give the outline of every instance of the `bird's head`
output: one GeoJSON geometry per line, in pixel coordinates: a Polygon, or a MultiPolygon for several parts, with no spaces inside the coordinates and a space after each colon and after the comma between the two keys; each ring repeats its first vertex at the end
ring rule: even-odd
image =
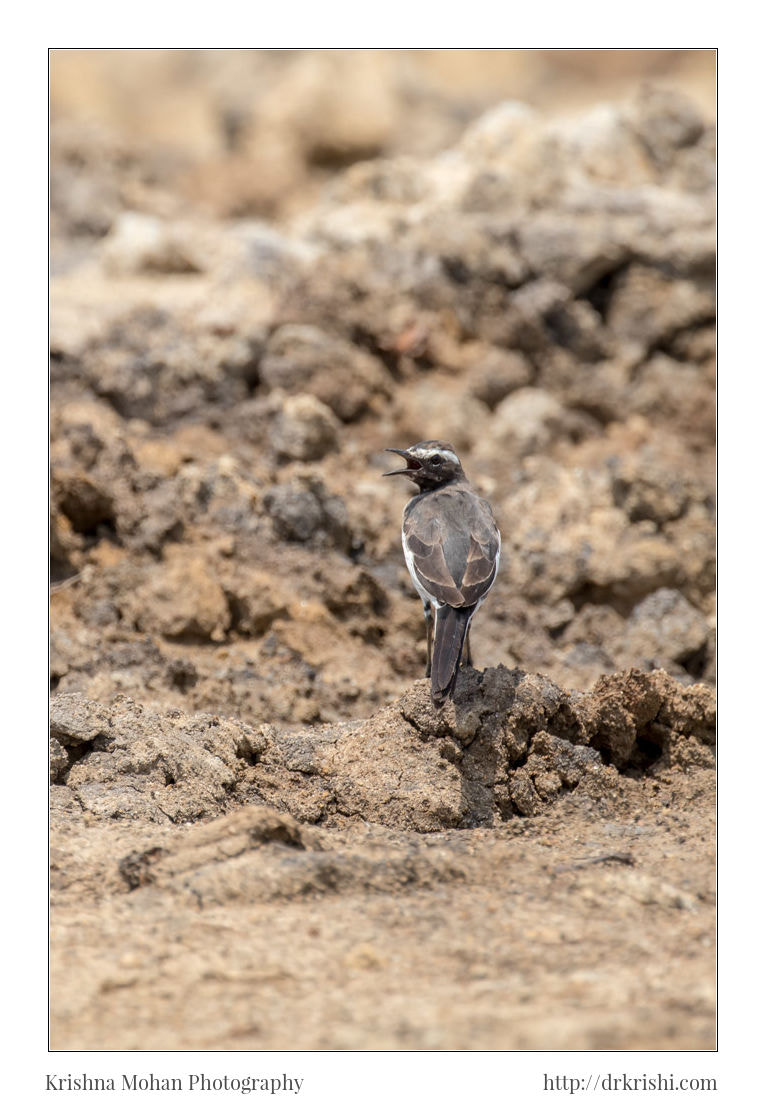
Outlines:
{"type": "Polygon", "coordinates": [[[423,490],[436,488],[464,475],[460,461],[453,447],[449,444],[439,441],[423,441],[405,450],[394,448],[385,449],[401,456],[405,461],[406,467],[386,473],[382,476],[401,475],[411,480],[423,490]]]}

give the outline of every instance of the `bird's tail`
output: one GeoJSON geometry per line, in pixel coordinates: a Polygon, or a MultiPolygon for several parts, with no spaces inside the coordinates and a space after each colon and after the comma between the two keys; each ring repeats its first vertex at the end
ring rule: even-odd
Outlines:
{"type": "Polygon", "coordinates": [[[444,606],[436,611],[431,677],[431,696],[433,704],[438,707],[453,696],[463,647],[475,606],[460,608],[444,606]]]}

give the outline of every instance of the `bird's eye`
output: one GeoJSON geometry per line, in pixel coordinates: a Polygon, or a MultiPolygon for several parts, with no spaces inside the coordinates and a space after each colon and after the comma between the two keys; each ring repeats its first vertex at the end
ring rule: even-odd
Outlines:
{"type": "Polygon", "coordinates": [[[444,462],[442,456],[438,454],[430,456],[429,461],[432,465],[439,466],[444,462]]]}

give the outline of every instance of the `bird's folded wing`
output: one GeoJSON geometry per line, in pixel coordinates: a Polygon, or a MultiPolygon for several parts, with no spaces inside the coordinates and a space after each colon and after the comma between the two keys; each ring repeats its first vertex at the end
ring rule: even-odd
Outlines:
{"type": "Polygon", "coordinates": [[[483,545],[472,535],[466,566],[462,581],[462,590],[469,600],[469,604],[483,595],[491,585],[496,573],[498,545],[496,541],[483,545]]]}
{"type": "Polygon", "coordinates": [[[413,523],[406,528],[404,537],[416,575],[426,591],[440,603],[458,607],[475,605],[491,586],[495,576],[498,544],[494,530],[478,538],[472,532],[466,561],[461,573],[453,574],[446,562],[443,537],[430,526],[426,538],[417,534],[413,523]]]}
{"type": "Polygon", "coordinates": [[[455,607],[462,607],[465,603],[463,595],[447,565],[442,544],[438,538],[432,543],[425,542],[411,529],[405,529],[405,542],[410,553],[415,574],[426,591],[441,604],[448,604],[455,607]]]}

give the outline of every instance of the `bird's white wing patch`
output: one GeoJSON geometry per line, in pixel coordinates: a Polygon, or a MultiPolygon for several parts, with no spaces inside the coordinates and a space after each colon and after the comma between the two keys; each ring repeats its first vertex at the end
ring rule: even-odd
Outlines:
{"type": "Polygon", "coordinates": [[[406,564],[412,581],[414,586],[424,603],[430,603],[433,607],[438,608],[440,604],[436,598],[425,590],[416,573],[413,554],[409,549],[407,543],[404,529],[402,529],[402,546],[406,564]]]}

